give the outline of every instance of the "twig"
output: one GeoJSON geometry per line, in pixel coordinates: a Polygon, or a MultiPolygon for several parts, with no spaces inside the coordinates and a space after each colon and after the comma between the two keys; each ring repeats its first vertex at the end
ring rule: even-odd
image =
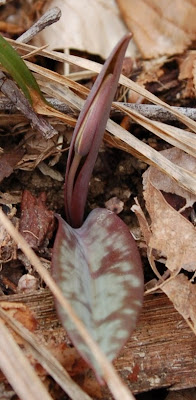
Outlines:
{"type": "MultiPolygon", "coordinates": [[[[49,122],[42,117],[37,115],[34,111],[29,103],[25,97],[14,82],[7,78],[5,74],[0,70],[0,90],[10,99],[17,109],[19,109],[31,122],[34,128],[36,128],[41,132],[44,137],[48,139],[59,133],[51,126],[49,122]]],[[[61,10],[57,7],[56,7],[46,12],[31,28],[30,28],[17,39],[17,42],[21,42],[26,43],[32,39],[36,34],[46,27],[59,20],[61,14],[61,10]]]]}
{"type": "MultiPolygon", "coordinates": [[[[124,105],[146,117],[154,120],[167,123],[168,122],[172,122],[176,121],[180,122],[176,116],[164,108],[160,106],[148,104],[137,104],[116,102],[117,105],[124,105]]],[[[46,98],[46,100],[56,109],[71,116],[76,117],[78,116],[78,111],[72,108],[65,103],[57,99],[51,98],[46,98]]],[[[190,118],[196,122],[196,108],[184,107],[170,107],[173,109],[190,118]]],[[[5,98],[0,98],[0,111],[10,111],[15,112],[15,108],[13,104],[5,98]]],[[[122,111],[115,110],[113,107],[111,111],[111,116],[119,115],[123,115],[122,111]]]]}
{"type": "Polygon", "coordinates": [[[30,104],[21,91],[20,91],[15,83],[6,77],[4,73],[0,71],[0,89],[11,101],[15,106],[18,109],[30,120],[33,127],[38,129],[41,132],[44,137],[48,139],[52,137],[58,133],[50,124],[49,122],[40,116],[37,115],[33,110],[30,104]]]}
{"type": "MultiPolygon", "coordinates": [[[[152,119],[163,122],[172,121],[178,121],[179,123],[179,119],[173,114],[164,108],[160,106],[156,105],[142,104],[138,104],[126,103],[116,102],[116,104],[123,105],[125,105],[131,109],[138,112],[142,115],[150,119],[152,119]]],[[[177,111],[195,121],[196,119],[196,109],[194,108],[182,107],[170,107],[175,111],[177,111]]]]}
{"type": "Polygon", "coordinates": [[[48,26],[56,22],[60,19],[61,15],[61,11],[58,7],[54,7],[43,14],[43,16],[33,25],[25,32],[19,37],[16,40],[16,42],[24,43],[28,43],[34,36],[43,30],[48,26]]]}

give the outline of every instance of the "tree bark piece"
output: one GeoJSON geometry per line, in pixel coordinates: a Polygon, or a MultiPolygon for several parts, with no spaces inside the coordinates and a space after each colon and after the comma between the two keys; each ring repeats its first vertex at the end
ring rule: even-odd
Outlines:
{"type": "MultiPolygon", "coordinates": [[[[114,364],[122,378],[134,393],[138,393],[157,388],[167,387],[173,390],[182,389],[196,386],[196,338],[181,316],[177,313],[172,304],[164,294],[157,294],[148,296],[144,300],[144,307],[137,328],[127,344],[123,349],[114,364]]],[[[42,290],[27,294],[19,294],[7,296],[1,296],[0,301],[8,301],[25,303],[34,313],[39,325],[39,336],[41,332],[47,341],[51,335],[59,344],[64,341],[71,342],[66,337],[65,332],[58,321],[54,307],[53,298],[48,290],[42,290]]],[[[112,399],[106,388],[103,388],[101,400],[108,400],[112,399]]]]}

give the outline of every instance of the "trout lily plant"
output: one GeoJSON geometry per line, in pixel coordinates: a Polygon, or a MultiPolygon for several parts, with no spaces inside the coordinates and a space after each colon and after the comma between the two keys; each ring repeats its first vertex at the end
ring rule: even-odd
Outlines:
{"type": "MultiPolygon", "coordinates": [[[[140,258],[135,242],[128,228],[119,217],[107,209],[97,208],[90,213],[85,221],[83,221],[89,182],[103,136],[110,110],[112,101],[116,90],[125,52],[131,36],[130,33],[120,40],[105,63],[91,91],[79,116],[73,135],[70,147],[66,169],[64,194],[66,222],[58,215],[59,224],[53,250],[52,263],[53,277],[71,304],[77,315],[83,322],[93,338],[111,361],[115,358],[135,327],[137,318],[142,306],[143,290],[143,276],[140,258]]],[[[56,307],[60,319],[75,346],[86,361],[94,370],[99,380],[102,381],[101,372],[93,355],[89,349],[62,307],[57,302],[56,307]]]]}

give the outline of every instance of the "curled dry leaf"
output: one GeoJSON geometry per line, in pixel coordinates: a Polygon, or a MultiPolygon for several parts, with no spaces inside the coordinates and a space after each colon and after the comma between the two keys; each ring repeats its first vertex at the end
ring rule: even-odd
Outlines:
{"type": "Polygon", "coordinates": [[[182,56],[182,57],[179,61],[179,69],[180,73],[179,74],[178,79],[184,82],[184,85],[186,81],[186,83],[185,87],[183,91],[183,98],[194,98],[195,96],[195,70],[196,56],[195,52],[190,51],[186,56],[182,56]]]}
{"type": "MultiPolygon", "coordinates": [[[[108,0],[105,2],[98,0],[91,0],[91,3],[87,0],[67,0],[65,3],[60,0],[54,0],[47,3],[47,9],[50,7],[57,7],[61,8],[62,16],[59,21],[36,36],[36,43],[39,47],[47,43],[53,49],[65,49],[69,48],[84,51],[102,56],[105,59],[108,55],[118,40],[128,31],[122,19],[117,5],[114,0],[108,0]]],[[[136,49],[132,41],[129,46],[128,56],[134,56],[136,49]]]]}
{"type": "Polygon", "coordinates": [[[30,245],[32,247],[36,249],[41,246],[43,246],[46,239],[50,239],[52,235],[54,227],[54,217],[53,212],[47,209],[46,204],[46,195],[42,192],[38,198],[37,198],[32,195],[29,191],[25,190],[23,193],[21,205],[21,212],[20,225],[19,229],[22,234],[30,245]]]}
{"type": "MultiPolygon", "coordinates": [[[[38,325],[38,323],[33,313],[26,305],[22,303],[17,303],[4,301],[0,301],[0,306],[8,315],[12,317],[18,321],[27,329],[32,332],[33,332],[37,329],[38,325]]],[[[15,333],[14,332],[14,336],[18,344],[23,344],[23,340],[20,336],[15,333]]]]}
{"type": "Polygon", "coordinates": [[[12,173],[17,164],[22,158],[24,154],[24,150],[15,148],[11,152],[3,154],[0,159],[0,182],[5,178],[10,176],[12,173]]]}
{"type": "MultiPolygon", "coordinates": [[[[185,199],[187,205],[182,208],[191,207],[196,200],[196,196],[192,195],[187,191],[177,186],[178,185],[154,167],[150,167],[144,175],[144,196],[147,210],[151,219],[151,223],[150,227],[145,219],[144,215],[138,205],[133,208],[138,216],[139,222],[149,249],[155,249],[158,253],[166,258],[166,266],[170,271],[175,272],[182,268],[188,271],[195,271],[196,267],[196,230],[192,223],[167,202],[161,191],[174,194],[180,196],[185,199]]],[[[195,173],[196,163],[194,158],[185,154],[179,150],[175,149],[164,151],[165,155],[183,167],[195,173]]]]}
{"type": "Polygon", "coordinates": [[[123,17],[128,27],[133,34],[136,43],[143,56],[146,58],[154,58],[163,54],[171,55],[177,53],[182,53],[191,43],[195,39],[196,31],[195,25],[196,11],[196,6],[194,2],[183,0],[172,0],[174,1],[156,0],[117,0],[120,9],[123,17]]]}
{"type": "MultiPolygon", "coordinates": [[[[177,183],[165,174],[153,167],[151,167],[143,174],[143,184],[145,189],[146,184],[149,180],[157,189],[165,192],[174,194],[180,196],[185,199],[186,203],[185,208],[192,207],[192,206],[196,200],[196,196],[183,188],[177,183]]],[[[162,154],[169,160],[183,169],[190,171],[194,175],[196,175],[196,159],[177,148],[173,148],[159,152],[162,154]]]]}
{"type": "Polygon", "coordinates": [[[162,286],[162,290],[165,292],[172,302],[177,311],[183,316],[185,320],[189,321],[193,327],[196,333],[196,310],[195,306],[196,302],[196,286],[188,280],[188,279],[185,275],[181,273],[168,282],[167,282],[162,286]]]}

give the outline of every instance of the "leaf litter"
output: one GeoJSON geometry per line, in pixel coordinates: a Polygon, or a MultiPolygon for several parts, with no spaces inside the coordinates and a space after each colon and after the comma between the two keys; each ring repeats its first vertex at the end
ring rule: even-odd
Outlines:
{"type": "MultiPolygon", "coordinates": [[[[196,230],[191,217],[194,212],[194,206],[196,202],[196,196],[185,190],[167,176],[152,166],[143,175],[143,181],[145,205],[151,222],[145,216],[138,202],[131,209],[136,213],[146,244],[149,261],[158,279],[153,287],[150,291],[160,288],[166,293],[178,311],[185,318],[196,334],[195,323],[196,325],[195,304],[195,300],[196,288],[193,282],[196,269],[196,230]],[[161,273],[156,270],[156,261],[158,261],[167,268],[169,279],[164,281],[165,272],[163,267],[161,273]],[[186,277],[186,271],[193,274],[189,274],[190,278],[186,277]]],[[[166,156],[182,168],[185,168],[195,175],[196,172],[196,159],[176,148],[163,151],[166,156]]]]}
{"type": "MultiPolygon", "coordinates": [[[[178,181],[179,176],[171,180],[168,176],[159,171],[153,167],[150,167],[150,177],[146,177],[145,186],[145,199],[151,221],[151,225],[141,210],[138,216],[141,222],[141,228],[149,250],[149,261],[155,264],[157,260],[161,260],[169,271],[170,275],[168,282],[162,280],[158,282],[162,288],[169,296],[178,310],[191,325],[195,330],[195,316],[191,306],[188,311],[188,304],[194,300],[195,292],[193,283],[185,275],[181,269],[188,271],[189,275],[195,272],[195,249],[194,244],[195,240],[195,229],[192,222],[191,214],[195,200],[195,191],[190,192],[191,184],[187,188],[185,171],[190,171],[190,175],[195,180],[194,152],[192,157],[180,151],[176,157],[178,159],[179,153],[184,160],[181,164],[176,162],[175,156],[164,153],[164,159],[171,161],[174,166],[178,164],[177,170],[181,171],[182,177],[184,176],[185,187],[184,188],[181,180],[180,186],[174,180],[178,181]],[[172,205],[174,203],[174,195],[177,195],[177,210],[172,205]],[[170,241],[165,236],[170,233],[171,243],[165,243],[170,241]],[[180,290],[183,295],[180,299],[180,290]],[[173,237],[170,232],[174,232],[173,237]],[[184,202],[180,201],[184,198],[184,202]],[[161,234],[160,238],[158,230],[161,234]]],[[[153,164],[155,159],[150,147],[148,155],[144,152],[141,154],[137,153],[138,148],[133,149],[132,144],[124,132],[123,143],[121,138],[119,143],[113,129],[113,140],[116,141],[116,147],[124,146],[123,150],[134,153],[146,159],[149,164],[153,164]]],[[[163,102],[133,82],[132,82],[121,76],[121,81],[130,88],[134,89],[149,99],[163,105],[163,102]]],[[[99,71],[99,65],[78,58],[76,62],[93,71],[99,71]]],[[[181,120],[195,131],[195,124],[181,115],[181,120]]],[[[60,56],[54,52],[46,52],[49,56],[59,58],[61,61],[66,60],[66,56],[60,56]]],[[[161,171],[165,170],[166,174],[171,175],[167,166],[167,161],[161,171]]],[[[68,56],[69,61],[74,62],[74,58],[68,56]]],[[[149,130],[152,130],[150,121],[148,121],[149,130]]],[[[44,73],[40,69],[40,76],[43,77],[44,73]]],[[[159,162],[158,151],[157,153],[157,167],[159,162]]],[[[27,51],[32,51],[30,47],[26,47],[27,51]]],[[[40,50],[43,55],[45,50],[40,50]]],[[[181,149],[186,151],[185,146],[181,149]]],[[[160,280],[160,273],[158,277],[160,280]]]]}

